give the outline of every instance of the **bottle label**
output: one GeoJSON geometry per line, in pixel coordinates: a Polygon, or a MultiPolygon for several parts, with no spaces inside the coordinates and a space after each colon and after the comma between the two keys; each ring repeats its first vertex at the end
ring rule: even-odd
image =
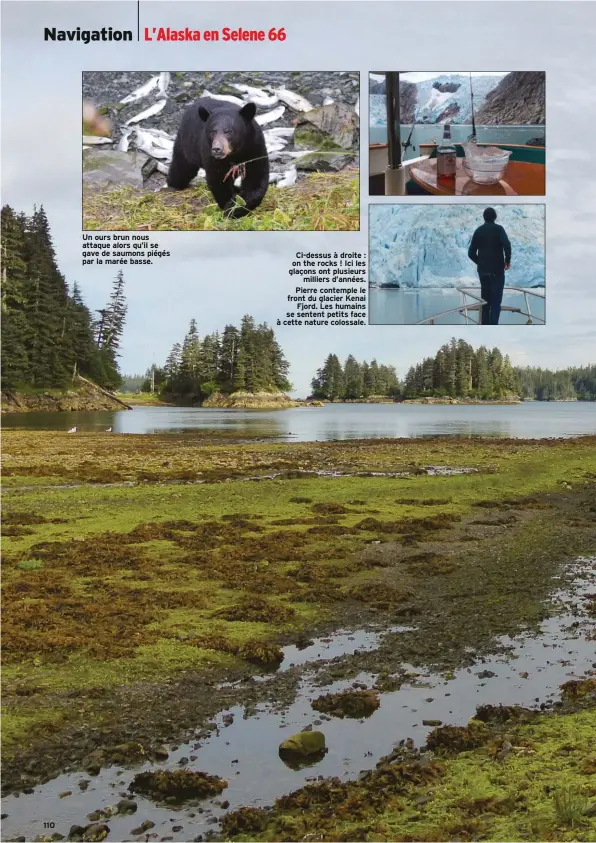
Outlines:
{"type": "Polygon", "coordinates": [[[437,154],[437,174],[440,176],[455,176],[456,172],[456,154],[437,154]]]}

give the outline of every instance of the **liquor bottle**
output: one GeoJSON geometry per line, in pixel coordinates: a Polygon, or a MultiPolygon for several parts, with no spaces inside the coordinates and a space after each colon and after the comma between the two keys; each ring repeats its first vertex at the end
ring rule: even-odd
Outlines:
{"type": "Polygon", "coordinates": [[[451,135],[450,124],[445,124],[443,138],[437,149],[437,177],[439,182],[448,183],[455,181],[456,169],[456,148],[451,139],[451,135]]]}

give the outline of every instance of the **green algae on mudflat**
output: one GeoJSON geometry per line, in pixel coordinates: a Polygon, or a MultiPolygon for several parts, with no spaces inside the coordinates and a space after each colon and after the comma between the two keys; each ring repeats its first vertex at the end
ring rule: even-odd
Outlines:
{"type": "Polygon", "coordinates": [[[5,491],[4,508],[12,525],[33,531],[4,540],[4,726],[9,737],[35,737],[36,721],[46,736],[51,711],[67,722],[99,714],[102,690],[141,680],[157,681],[191,669],[247,670],[250,663],[268,667],[280,662],[279,644],[355,617],[360,624],[368,611],[381,624],[414,614],[431,624],[423,637],[402,636],[404,656],[456,667],[467,647],[486,648],[494,638],[540,620],[553,575],[565,557],[588,550],[584,537],[595,507],[586,496],[596,465],[594,438],[547,443],[445,440],[381,442],[215,445],[200,436],[104,436],[6,431],[3,454],[16,485],[5,491]],[[217,480],[314,466],[345,471],[384,469],[431,464],[475,466],[479,473],[451,476],[300,478],[267,480],[247,486],[242,482],[173,485],[183,471],[217,480]],[[50,481],[74,477],[77,488],[27,487],[45,473],[50,481]],[[133,480],[137,485],[100,487],[93,482],[98,477],[133,480]],[[84,703],[74,710],[67,693],[83,693],[84,703]],[[38,691],[21,697],[15,689],[34,682],[38,691]]]}
{"type": "Polygon", "coordinates": [[[271,809],[247,808],[228,813],[223,820],[222,839],[256,841],[302,840],[316,834],[318,840],[391,841],[481,840],[587,841],[596,839],[595,793],[588,761],[596,728],[596,707],[575,712],[524,715],[520,723],[514,719],[473,729],[477,743],[472,749],[455,748],[450,755],[437,760],[431,753],[399,750],[381,761],[376,769],[351,782],[329,779],[310,785],[276,801],[271,809]]]}
{"type": "Polygon", "coordinates": [[[138,792],[149,795],[155,800],[163,800],[177,802],[192,798],[205,798],[219,794],[228,786],[228,782],[219,777],[186,768],[172,771],[168,770],[157,770],[138,773],[133,779],[129,787],[132,792],[138,792]]]}
{"type": "MultiPolygon", "coordinates": [[[[594,468],[595,436],[561,440],[478,439],[457,441],[445,436],[421,439],[378,439],[325,442],[269,443],[240,441],[237,435],[218,432],[140,435],[81,433],[74,437],[64,432],[7,430],[3,434],[3,471],[5,482],[30,485],[31,478],[42,477],[46,483],[104,482],[213,480],[288,471],[394,472],[418,470],[427,466],[461,466],[474,467],[485,473],[487,492],[493,487],[498,494],[502,489],[503,481],[490,482],[491,475],[504,473],[516,480],[511,487],[512,496],[522,496],[525,489],[539,491],[552,486],[555,477],[571,482],[594,468]]],[[[447,489],[444,483],[425,483],[425,498],[443,498],[447,489]]],[[[418,499],[419,494],[411,495],[408,487],[399,485],[399,497],[418,499]]]]}

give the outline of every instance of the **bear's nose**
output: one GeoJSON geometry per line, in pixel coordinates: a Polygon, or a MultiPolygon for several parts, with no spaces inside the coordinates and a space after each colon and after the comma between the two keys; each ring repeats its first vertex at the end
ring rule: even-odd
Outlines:
{"type": "Polygon", "coordinates": [[[212,153],[217,156],[223,154],[224,150],[223,142],[219,141],[214,141],[212,144],[212,153]]]}

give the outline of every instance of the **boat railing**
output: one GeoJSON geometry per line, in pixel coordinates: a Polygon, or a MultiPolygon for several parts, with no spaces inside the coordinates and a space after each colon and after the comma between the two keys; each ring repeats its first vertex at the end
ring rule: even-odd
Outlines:
{"type": "MultiPolygon", "coordinates": [[[[419,325],[426,324],[436,325],[436,320],[449,315],[456,314],[463,316],[466,324],[481,324],[481,309],[487,302],[478,293],[480,287],[461,286],[456,288],[462,296],[462,304],[458,307],[450,309],[426,318],[415,323],[419,325]]],[[[504,293],[517,293],[524,296],[525,308],[508,305],[502,305],[501,311],[515,313],[528,318],[526,324],[545,324],[545,319],[531,312],[531,296],[545,301],[545,293],[532,289],[515,286],[505,286],[504,293]]]]}

